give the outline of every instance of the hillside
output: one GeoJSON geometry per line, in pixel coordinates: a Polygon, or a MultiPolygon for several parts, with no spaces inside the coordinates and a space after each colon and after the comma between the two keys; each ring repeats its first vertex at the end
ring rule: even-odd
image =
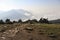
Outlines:
{"type": "Polygon", "coordinates": [[[50,23],[60,23],[60,19],[55,19],[57,20],[51,20],[50,23]]]}
{"type": "Polygon", "coordinates": [[[26,19],[30,19],[32,17],[32,13],[28,11],[22,9],[18,9],[18,10],[13,9],[13,10],[6,11],[4,12],[0,12],[0,19],[3,19],[4,20],[8,18],[8,19],[15,20],[21,19],[25,20],[26,19]]]}
{"type": "Polygon", "coordinates": [[[13,24],[3,24],[5,25],[0,24],[0,40],[60,40],[60,24],[24,24],[17,23],[13,24]]]}

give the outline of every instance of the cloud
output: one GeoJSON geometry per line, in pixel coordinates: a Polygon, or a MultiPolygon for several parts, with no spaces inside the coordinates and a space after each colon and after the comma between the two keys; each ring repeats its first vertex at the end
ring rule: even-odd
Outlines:
{"type": "Polygon", "coordinates": [[[27,13],[23,14],[26,16],[30,16],[32,14],[27,13]]]}
{"type": "Polygon", "coordinates": [[[49,20],[56,19],[60,18],[60,5],[51,5],[53,6],[48,6],[36,7],[33,9],[32,7],[33,11],[33,15],[38,19],[41,17],[47,17],[49,20]]]}
{"type": "Polygon", "coordinates": [[[36,19],[36,17],[34,16],[32,16],[31,19],[36,19]]]}
{"type": "MultiPolygon", "coordinates": [[[[17,1],[16,0],[14,1],[14,0],[0,0],[0,10],[3,10],[6,11],[6,10],[11,10],[11,9],[24,9],[24,10],[27,10],[29,11],[32,12],[33,16],[32,18],[40,19],[40,17],[48,17],[49,19],[56,19],[56,18],[60,18],[60,3],[58,1],[55,0],[55,1],[54,0],[53,1],[51,0],[49,1],[49,3],[45,1],[45,2],[42,1],[42,4],[39,3],[34,3],[38,5],[31,5],[34,4],[33,2],[31,4],[29,4],[30,2],[25,5],[24,3],[26,3],[27,1],[21,3],[21,2],[19,3],[19,2],[17,3],[17,1]],[[15,2],[16,1],[16,3],[15,2]],[[28,5],[29,4],[29,5],[28,5]]],[[[26,13],[23,15],[30,16],[30,14],[26,13]]],[[[35,2],[35,1],[34,1],[35,2]]]]}

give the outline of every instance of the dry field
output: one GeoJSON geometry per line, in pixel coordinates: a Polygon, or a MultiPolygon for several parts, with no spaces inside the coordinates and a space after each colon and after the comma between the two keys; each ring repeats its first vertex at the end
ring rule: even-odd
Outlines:
{"type": "Polygon", "coordinates": [[[34,24],[24,24],[16,23],[14,24],[0,24],[0,40],[60,40],[60,24],[36,24],[38,23],[34,24]]]}

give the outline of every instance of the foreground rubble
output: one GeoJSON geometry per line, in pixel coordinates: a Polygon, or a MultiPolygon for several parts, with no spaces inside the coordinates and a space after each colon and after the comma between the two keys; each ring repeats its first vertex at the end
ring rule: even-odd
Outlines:
{"type": "Polygon", "coordinates": [[[51,34],[48,34],[44,31],[46,31],[46,29],[42,27],[43,28],[38,28],[41,26],[38,27],[35,23],[34,25],[30,24],[20,24],[22,25],[18,24],[13,24],[12,26],[11,24],[7,26],[5,24],[4,27],[6,30],[2,32],[1,30],[0,33],[0,40],[60,40],[60,33],[58,37],[58,35],[54,35],[54,32],[51,36],[51,34]],[[5,28],[10,27],[7,29],[5,28]],[[55,37],[57,38],[54,38],[55,37]]]}

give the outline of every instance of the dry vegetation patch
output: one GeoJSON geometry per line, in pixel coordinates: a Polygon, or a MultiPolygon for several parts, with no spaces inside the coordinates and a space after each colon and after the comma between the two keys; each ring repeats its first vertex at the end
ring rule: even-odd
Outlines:
{"type": "Polygon", "coordinates": [[[2,25],[1,23],[0,28],[0,39],[3,40],[60,40],[60,24],[22,24],[18,23],[20,24],[17,23],[15,24],[6,24],[2,25]]]}

